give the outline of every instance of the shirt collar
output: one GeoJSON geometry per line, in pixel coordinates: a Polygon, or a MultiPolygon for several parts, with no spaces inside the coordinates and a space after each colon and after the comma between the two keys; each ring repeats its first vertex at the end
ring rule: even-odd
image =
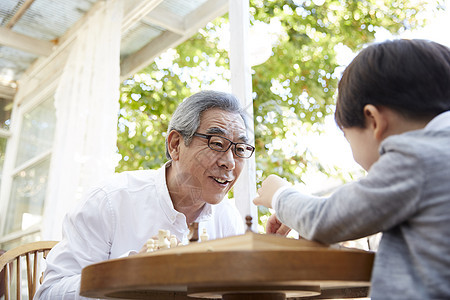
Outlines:
{"type": "MultiPolygon", "coordinates": [[[[166,172],[167,168],[171,165],[170,161],[165,164],[159,169],[158,168],[156,178],[155,180],[157,184],[159,194],[161,198],[159,202],[164,212],[171,222],[174,223],[176,220],[177,215],[182,213],[175,210],[168,190],[166,179],[166,172]]],[[[198,217],[197,216],[196,222],[199,222],[208,220],[212,217],[213,213],[212,204],[205,203],[204,207],[198,217]]]]}
{"type": "Polygon", "coordinates": [[[425,130],[428,131],[437,131],[445,128],[450,127],[450,111],[446,111],[438,115],[434,118],[425,126],[425,130]]]}
{"type": "Polygon", "coordinates": [[[176,221],[176,218],[179,213],[174,208],[173,204],[171,200],[166,181],[166,170],[169,165],[170,167],[170,162],[168,162],[159,169],[158,168],[155,180],[157,186],[159,197],[160,197],[159,202],[163,211],[170,221],[173,223],[176,221]]]}

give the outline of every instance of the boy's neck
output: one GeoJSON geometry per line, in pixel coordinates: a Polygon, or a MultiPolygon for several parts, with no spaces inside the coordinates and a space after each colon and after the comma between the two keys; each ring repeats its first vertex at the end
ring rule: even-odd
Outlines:
{"type": "Polygon", "coordinates": [[[423,120],[412,120],[411,118],[407,118],[393,110],[388,108],[384,108],[383,113],[388,123],[388,125],[382,139],[384,139],[392,135],[396,135],[411,131],[423,129],[428,124],[431,119],[423,120]]]}

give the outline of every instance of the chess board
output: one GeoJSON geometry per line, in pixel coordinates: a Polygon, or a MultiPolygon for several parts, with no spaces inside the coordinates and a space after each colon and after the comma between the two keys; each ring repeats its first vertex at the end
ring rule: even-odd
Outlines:
{"type": "Polygon", "coordinates": [[[150,256],[159,255],[167,255],[187,253],[217,252],[232,251],[278,251],[301,250],[313,249],[319,251],[363,251],[357,249],[326,245],[304,239],[297,239],[284,237],[284,236],[268,234],[260,234],[249,231],[242,235],[233,236],[220,239],[210,240],[203,242],[192,242],[187,245],[180,245],[173,248],[163,249],[139,255],[146,255],[150,256]]]}

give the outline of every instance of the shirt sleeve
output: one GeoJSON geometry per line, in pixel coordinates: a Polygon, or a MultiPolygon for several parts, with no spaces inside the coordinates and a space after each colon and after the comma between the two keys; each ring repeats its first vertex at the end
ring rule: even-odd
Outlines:
{"type": "Polygon", "coordinates": [[[374,164],[366,177],[358,181],[343,186],[328,198],[321,198],[303,194],[292,188],[283,190],[277,198],[275,210],[279,219],[288,226],[298,231],[302,237],[328,244],[365,237],[389,229],[406,220],[417,211],[421,194],[426,176],[421,165],[421,160],[413,154],[390,151],[382,155],[378,161],[374,164]]]}
{"type": "Polygon", "coordinates": [[[44,280],[42,284],[35,295],[35,299],[88,299],[83,297],[79,296],[81,273],[82,268],[91,264],[109,259],[112,237],[115,226],[115,220],[111,206],[105,193],[100,188],[91,192],[86,201],[78,206],[76,210],[65,217],[63,224],[63,238],[50,252],[46,260],[47,267],[44,274],[44,280]]]}
{"type": "Polygon", "coordinates": [[[272,208],[275,208],[277,206],[279,198],[279,195],[286,190],[290,188],[290,186],[282,186],[284,187],[280,187],[274,194],[272,198],[272,208]]]}

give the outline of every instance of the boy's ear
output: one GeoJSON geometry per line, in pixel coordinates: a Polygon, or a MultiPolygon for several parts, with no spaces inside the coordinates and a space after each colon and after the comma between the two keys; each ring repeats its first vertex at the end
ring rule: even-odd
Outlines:
{"type": "Polygon", "coordinates": [[[181,135],[178,131],[174,130],[172,130],[169,134],[167,138],[168,151],[173,161],[174,160],[175,161],[179,159],[180,150],[180,146],[183,141],[183,139],[181,135]]]}
{"type": "Polygon", "coordinates": [[[371,104],[368,104],[364,106],[363,110],[366,121],[366,125],[368,128],[373,130],[374,137],[378,140],[383,139],[388,128],[389,122],[387,117],[382,108],[381,109],[371,104]]]}

